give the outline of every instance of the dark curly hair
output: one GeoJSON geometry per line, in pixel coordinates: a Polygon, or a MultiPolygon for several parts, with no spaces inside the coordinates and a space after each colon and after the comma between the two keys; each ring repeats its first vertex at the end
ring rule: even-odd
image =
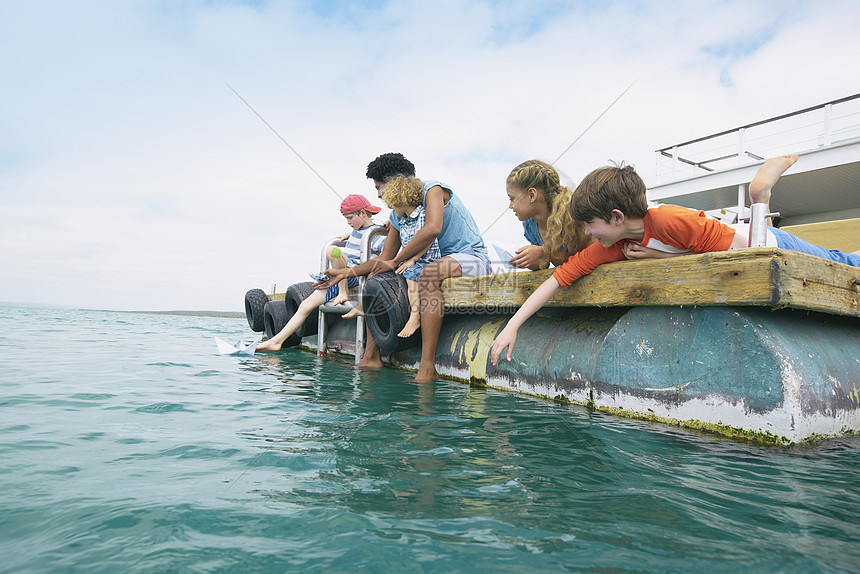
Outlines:
{"type": "Polygon", "coordinates": [[[382,154],[368,164],[366,176],[374,181],[383,182],[394,176],[401,175],[409,177],[415,176],[415,167],[413,163],[406,158],[400,153],[393,153],[382,154]]]}

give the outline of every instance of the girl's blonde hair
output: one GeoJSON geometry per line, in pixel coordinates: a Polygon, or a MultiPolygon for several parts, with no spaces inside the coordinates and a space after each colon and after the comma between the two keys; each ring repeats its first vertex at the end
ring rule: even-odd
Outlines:
{"type": "Polygon", "coordinates": [[[550,214],[548,218],[546,236],[542,238],[544,242],[544,250],[543,265],[551,262],[557,265],[565,261],[571,255],[583,249],[592,242],[592,237],[585,232],[585,224],[572,218],[570,211],[572,192],[568,187],[561,185],[558,172],[549,164],[540,160],[529,160],[520,164],[511,171],[506,181],[508,185],[524,193],[532,187],[541,192],[546,202],[550,214]]]}
{"type": "Polygon", "coordinates": [[[419,178],[412,176],[402,176],[400,175],[388,180],[384,185],[382,199],[391,208],[402,205],[417,206],[423,204],[423,182],[419,178]]]}

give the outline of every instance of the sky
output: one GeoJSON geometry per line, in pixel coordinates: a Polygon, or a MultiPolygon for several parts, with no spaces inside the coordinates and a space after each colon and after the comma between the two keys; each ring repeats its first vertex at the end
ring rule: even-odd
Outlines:
{"type": "Polygon", "coordinates": [[[525,244],[521,226],[509,209],[504,182],[512,167],[530,158],[552,161],[572,187],[591,170],[613,160],[634,164],[649,186],[654,179],[656,149],[859,93],[860,4],[853,0],[792,1],[740,1],[368,0],[362,1],[0,0],[0,301],[123,310],[242,310],[247,289],[282,290],[318,270],[322,243],[349,230],[338,209],[342,197],[359,192],[380,206],[365,166],[380,153],[400,151],[416,164],[418,177],[446,182],[469,208],[486,239],[515,247],[525,244]]]}

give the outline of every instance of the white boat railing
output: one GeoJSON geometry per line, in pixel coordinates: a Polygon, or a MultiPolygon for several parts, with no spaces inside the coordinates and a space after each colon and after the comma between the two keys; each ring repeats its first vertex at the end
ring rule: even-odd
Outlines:
{"type": "Polygon", "coordinates": [[[656,181],[658,185],[729,168],[760,162],[766,158],[789,153],[796,153],[829,147],[860,139],[860,93],[801,110],[656,150],[656,181]]]}

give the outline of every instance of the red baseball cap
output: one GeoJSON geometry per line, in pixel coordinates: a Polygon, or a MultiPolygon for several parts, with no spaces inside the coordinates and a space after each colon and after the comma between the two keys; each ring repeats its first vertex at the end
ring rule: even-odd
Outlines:
{"type": "Polygon", "coordinates": [[[363,209],[368,211],[371,214],[376,214],[380,212],[382,208],[371,205],[369,201],[362,195],[356,194],[350,194],[341,202],[340,209],[343,215],[357,212],[363,209]]]}

